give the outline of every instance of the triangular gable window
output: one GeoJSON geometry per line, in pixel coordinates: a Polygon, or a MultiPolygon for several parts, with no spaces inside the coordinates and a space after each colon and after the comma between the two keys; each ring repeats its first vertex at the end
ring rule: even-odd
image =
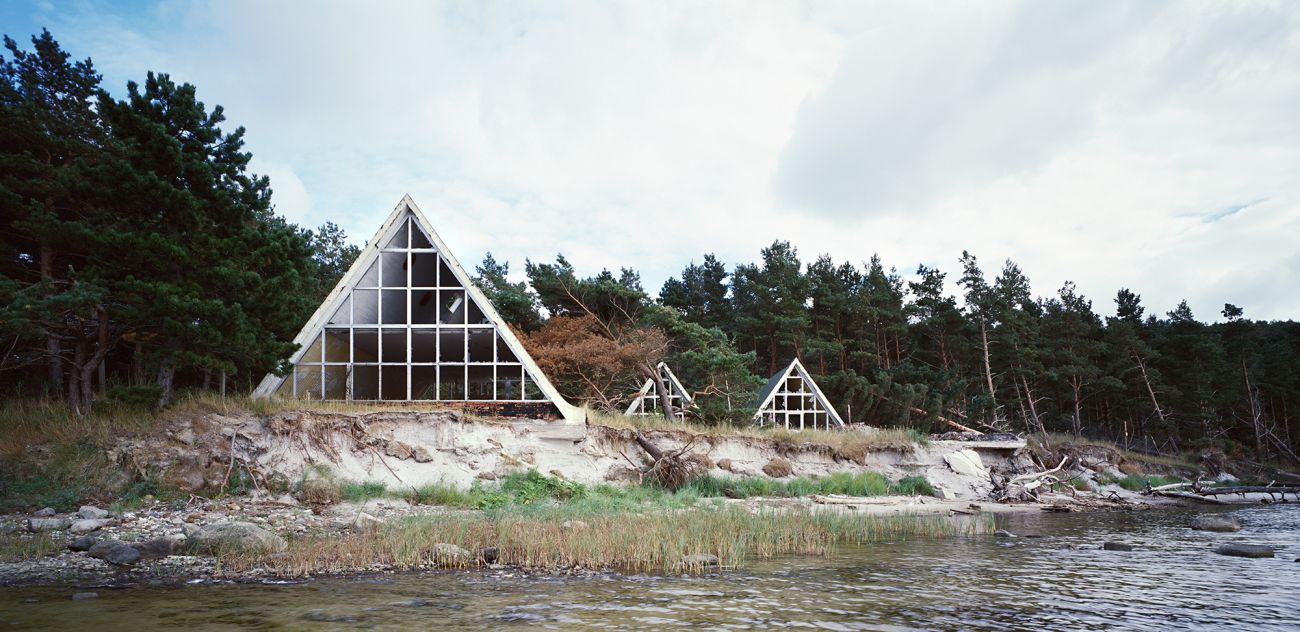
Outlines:
{"type": "MultiPolygon", "coordinates": [[[[625,412],[627,416],[663,415],[662,399],[660,395],[657,382],[651,378],[647,378],[625,412]]],[[[692,406],[693,400],[681,383],[665,363],[661,362],[655,367],[669,392],[668,397],[674,409],[676,418],[684,421],[686,409],[692,406]]]]}
{"type": "Polygon", "coordinates": [[[754,417],[756,425],[780,427],[791,430],[816,429],[843,429],[844,423],[797,358],[789,366],[773,375],[759,397],[759,405],[754,417]]]}
{"type": "Polygon", "coordinates": [[[256,393],[311,400],[486,402],[551,402],[562,416],[575,420],[581,413],[562,399],[541,373],[515,337],[475,287],[412,203],[404,199],[382,232],[375,237],[296,340],[304,346],[290,359],[295,368],[286,377],[267,376],[256,393]]]}

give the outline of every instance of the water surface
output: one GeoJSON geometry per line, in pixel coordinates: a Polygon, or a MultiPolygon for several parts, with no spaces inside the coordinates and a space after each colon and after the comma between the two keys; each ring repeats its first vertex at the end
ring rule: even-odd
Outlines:
{"type": "Polygon", "coordinates": [[[552,629],[682,627],[737,629],[785,627],[861,630],[951,629],[1170,630],[1195,629],[1300,630],[1300,540],[1300,504],[1246,507],[1229,511],[1246,526],[1241,533],[1194,532],[1186,527],[1194,512],[1180,510],[1101,514],[1038,514],[1010,517],[1005,525],[1012,532],[1043,537],[998,538],[987,536],[882,543],[840,549],[832,557],[796,557],[750,562],[744,569],[708,576],[607,575],[581,578],[539,578],[508,571],[442,572],[324,580],[292,585],[196,585],[165,588],[98,589],[99,599],[72,602],[70,587],[0,589],[0,630],[79,629],[100,632],[160,629],[215,630],[377,630],[544,627],[552,629]],[[1266,544],[1279,548],[1275,559],[1241,559],[1216,555],[1212,548],[1227,541],[1266,544]],[[1139,547],[1131,553],[1096,550],[1104,540],[1122,541],[1139,547]]]}

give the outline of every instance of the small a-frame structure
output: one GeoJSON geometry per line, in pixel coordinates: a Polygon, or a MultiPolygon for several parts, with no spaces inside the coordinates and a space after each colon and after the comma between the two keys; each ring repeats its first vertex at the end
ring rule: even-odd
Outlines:
{"type": "Polygon", "coordinates": [[[756,425],[780,427],[792,430],[815,429],[842,429],[845,424],[798,359],[796,357],[787,367],[773,375],[760,393],[754,418],[756,425]]]}
{"type": "MultiPolygon", "coordinates": [[[[663,415],[662,403],[657,383],[654,379],[647,377],[644,384],[634,398],[625,412],[625,416],[663,415]]],[[[668,397],[675,412],[675,417],[679,420],[685,420],[685,410],[693,405],[693,399],[665,362],[660,362],[656,367],[657,372],[668,390],[668,397]]]]}
{"type": "Polygon", "coordinates": [[[563,419],[572,423],[583,423],[585,415],[558,393],[484,295],[474,284],[411,198],[405,195],[295,339],[301,348],[290,358],[294,370],[286,376],[266,375],[253,395],[313,400],[410,402],[421,401],[448,403],[494,415],[563,419]]]}

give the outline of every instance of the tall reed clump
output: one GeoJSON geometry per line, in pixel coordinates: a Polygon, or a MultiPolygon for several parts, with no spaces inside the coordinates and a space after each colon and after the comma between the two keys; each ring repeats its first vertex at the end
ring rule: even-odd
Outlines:
{"type": "Polygon", "coordinates": [[[408,569],[441,566],[469,566],[477,564],[473,556],[450,561],[438,553],[437,543],[453,544],[473,552],[496,546],[498,563],[545,569],[579,568],[633,571],[670,571],[678,566],[683,555],[716,554],[724,566],[742,565],[747,559],[789,554],[829,555],[837,545],[923,537],[937,537],[986,532],[992,529],[992,518],[985,516],[960,521],[944,516],[901,515],[866,517],[836,511],[768,510],[753,513],[741,507],[645,512],[580,513],[561,507],[537,507],[490,512],[422,516],[395,521],[372,530],[337,537],[311,536],[292,540],[286,552],[268,555],[245,551],[228,553],[220,560],[223,566],[236,571],[263,568],[284,577],[347,572],[373,568],[408,569]]]}

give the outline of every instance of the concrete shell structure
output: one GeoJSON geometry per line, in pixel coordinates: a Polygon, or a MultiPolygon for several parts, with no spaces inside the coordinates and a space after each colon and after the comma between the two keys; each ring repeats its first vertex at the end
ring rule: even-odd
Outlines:
{"type": "Polygon", "coordinates": [[[405,402],[438,402],[496,415],[562,419],[581,424],[586,416],[558,393],[484,295],[478,289],[411,198],[405,195],[354,263],[295,338],[300,348],[290,359],[294,370],[286,376],[266,375],[254,395],[311,400],[405,402]]]}

